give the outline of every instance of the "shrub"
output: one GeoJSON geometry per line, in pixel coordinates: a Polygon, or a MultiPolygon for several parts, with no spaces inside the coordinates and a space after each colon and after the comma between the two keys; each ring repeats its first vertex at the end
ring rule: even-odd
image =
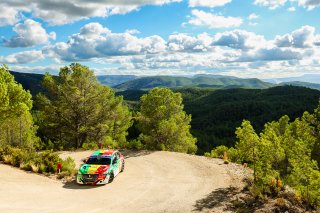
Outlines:
{"type": "Polygon", "coordinates": [[[95,142],[91,142],[89,143],[85,143],[82,145],[82,149],[87,150],[94,150],[98,149],[98,144],[95,142]]]}
{"type": "Polygon", "coordinates": [[[3,161],[3,157],[4,151],[2,147],[0,147],[0,161],[3,161]]]}
{"type": "Polygon", "coordinates": [[[141,150],[145,147],[144,146],[141,142],[140,140],[132,140],[127,143],[127,148],[130,149],[137,150],[141,150]]]}
{"type": "Polygon", "coordinates": [[[233,148],[231,148],[227,151],[229,160],[232,162],[238,162],[239,157],[238,152],[235,148],[231,147],[233,148]]]}
{"type": "Polygon", "coordinates": [[[62,162],[62,173],[65,173],[66,176],[74,175],[75,173],[75,167],[76,165],[74,159],[70,157],[66,158],[68,159],[62,160],[61,164],[62,162]]]}
{"type": "Polygon", "coordinates": [[[227,152],[228,151],[228,147],[221,145],[223,146],[219,146],[212,150],[211,153],[211,157],[214,158],[221,158],[221,160],[224,156],[224,152],[227,152]]]}
{"type": "Polygon", "coordinates": [[[211,153],[207,152],[205,152],[204,155],[206,157],[211,157],[211,153]]]}
{"type": "Polygon", "coordinates": [[[56,169],[58,162],[62,161],[61,160],[57,153],[55,153],[52,151],[45,151],[40,154],[41,161],[45,167],[45,172],[51,173],[55,173],[57,171],[57,167],[56,169]]]}
{"type": "Polygon", "coordinates": [[[32,167],[30,162],[24,162],[20,164],[20,168],[27,171],[32,171],[32,167]]]}
{"type": "Polygon", "coordinates": [[[39,171],[39,166],[34,164],[30,164],[31,168],[31,172],[32,171],[36,173],[40,172],[39,171]]]}

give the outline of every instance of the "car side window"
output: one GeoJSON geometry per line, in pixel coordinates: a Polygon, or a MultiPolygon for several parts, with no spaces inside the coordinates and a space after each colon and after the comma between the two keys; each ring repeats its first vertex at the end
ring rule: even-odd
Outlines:
{"type": "Polygon", "coordinates": [[[116,163],[118,159],[116,154],[115,154],[113,159],[113,163],[116,163]]]}

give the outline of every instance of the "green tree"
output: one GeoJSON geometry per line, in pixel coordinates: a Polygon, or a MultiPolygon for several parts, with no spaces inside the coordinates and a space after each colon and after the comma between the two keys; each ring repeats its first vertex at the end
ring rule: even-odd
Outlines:
{"type": "Polygon", "coordinates": [[[238,140],[236,144],[236,148],[238,151],[239,157],[241,161],[251,163],[253,164],[254,176],[254,181],[257,181],[257,168],[259,145],[260,139],[258,135],[256,133],[250,122],[251,121],[244,120],[241,125],[241,127],[236,128],[236,136],[238,140]]]}
{"type": "Polygon", "coordinates": [[[4,65],[5,66],[0,67],[0,146],[3,146],[5,144],[24,147],[32,148],[39,145],[39,139],[35,136],[36,128],[33,124],[32,116],[30,112],[32,105],[31,94],[23,89],[22,86],[15,81],[14,78],[9,72],[8,68],[4,65]]]}
{"type": "Polygon", "coordinates": [[[190,128],[191,116],[186,114],[183,110],[182,99],[181,94],[172,92],[170,89],[164,88],[154,88],[147,93],[141,97],[141,103],[138,126],[141,132],[140,138],[145,144],[148,149],[156,149],[174,151],[188,153],[195,153],[196,149],[196,139],[190,134],[190,128]]]}
{"type": "Polygon", "coordinates": [[[102,143],[117,146],[121,146],[125,144],[126,140],[127,130],[131,125],[131,115],[127,107],[123,105],[123,97],[115,97],[114,91],[110,88],[99,83],[93,73],[88,67],[75,63],[60,69],[59,77],[53,77],[47,73],[43,80],[43,84],[47,91],[47,94],[39,94],[37,97],[37,106],[40,110],[40,114],[38,119],[40,123],[41,130],[45,136],[58,146],[69,148],[73,147],[77,148],[82,147],[84,143],[102,143]]]}

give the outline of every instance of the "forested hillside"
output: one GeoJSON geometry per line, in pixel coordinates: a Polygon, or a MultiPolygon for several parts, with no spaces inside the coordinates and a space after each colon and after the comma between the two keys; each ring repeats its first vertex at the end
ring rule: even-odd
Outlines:
{"type": "MultiPolygon", "coordinates": [[[[207,151],[209,151],[214,147],[223,144],[229,146],[233,146],[235,139],[234,129],[240,125],[242,120],[246,119],[250,120],[257,131],[261,130],[266,122],[279,119],[282,115],[286,114],[293,119],[300,116],[305,111],[312,111],[316,106],[320,96],[320,91],[309,89],[303,87],[287,86],[283,86],[266,89],[226,89],[200,88],[176,88],[175,91],[181,92],[186,112],[192,115],[191,127],[192,125],[191,133],[198,138],[198,154],[202,154],[207,151]]],[[[41,82],[43,75],[11,72],[17,81],[22,84],[24,88],[30,90],[33,96],[43,89],[41,82]]],[[[140,97],[148,91],[145,90],[129,90],[125,91],[117,92],[117,95],[123,95],[129,106],[132,110],[137,111],[140,97]]],[[[184,85],[191,82],[191,78],[178,77],[174,78],[168,77],[158,77],[155,79],[162,79],[166,82],[169,82],[168,87],[184,85]]],[[[213,81],[224,81],[224,76],[206,76],[200,75],[193,79],[203,79],[202,83],[206,84],[205,79],[211,79],[213,81]]],[[[139,132],[134,127],[128,130],[131,138],[135,138],[139,132]]],[[[150,76],[152,86],[156,86],[154,78],[150,76]]],[[[132,82],[139,82],[149,78],[139,78],[132,82]]],[[[238,78],[229,77],[230,82],[238,78]]],[[[129,79],[133,76],[127,76],[129,79]]]]}
{"type": "Polygon", "coordinates": [[[201,76],[196,76],[192,78],[186,77],[163,76],[159,76],[145,77],[125,82],[122,84],[115,86],[116,89],[121,90],[133,90],[150,89],[156,87],[167,87],[171,88],[184,87],[189,87],[212,88],[256,88],[268,88],[275,85],[270,83],[264,82],[258,79],[244,79],[232,77],[223,76],[213,76],[199,75],[201,76]]]}
{"type": "MultiPolygon", "coordinates": [[[[187,113],[192,115],[191,127],[192,125],[191,133],[198,138],[198,154],[202,154],[216,146],[221,145],[233,146],[235,142],[235,130],[241,123],[243,119],[247,119],[251,121],[255,129],[259,132],[265,123],[270,121],[279,119],[282,115],[287,115],[292,119],[299,117],[305,111],[312,112],[317,105],[320,95],[320,91],[310,89],[302,87],[287,86],[264,89],[232,89],[224,90],[202,89],[192,88],[175,90],[182,93],[184,108],[187,113]]],[[[142,94],[147,93],[144,91],[126,91],[116,93],[119,95],[123,95],[125,100],[137,102],[142,94]]]]}

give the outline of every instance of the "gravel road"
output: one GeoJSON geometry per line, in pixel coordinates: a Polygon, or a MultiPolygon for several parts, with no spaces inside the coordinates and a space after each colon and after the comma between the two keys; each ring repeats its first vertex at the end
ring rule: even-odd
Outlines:
{"type": "MultiPolygon", "coordinates": [[[[119,174],[112,183],[102,186],[86,186],[78,185],[74,182],[66,183],[40,175],[20,170],[7,165],[0,164],[0,212],[105,212],[195,212],[199,211],[206,212],[231,212],[226,204],[236,193],[233,187],[241,186],[241,178],[245,171],[240,167],[233,164],[225,165],[222,160],[169,152],[145,152],[132,152],[126,153],[126,164],[125,171],[119,174]]],[[[83,159],[93,152],[64,152],[60,154],[62,158],[69,156],[75,158],[78,167],[83,159]]]]}

